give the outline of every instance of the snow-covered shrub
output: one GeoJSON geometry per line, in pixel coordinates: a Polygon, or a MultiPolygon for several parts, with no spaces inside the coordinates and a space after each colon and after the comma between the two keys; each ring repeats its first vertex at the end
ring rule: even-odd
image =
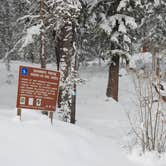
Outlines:
{"type": "Polygon", "coordinates": [[[148,52],[144,53],[142,53],[134,54],[134,55],[130,57],[129,68],[137,71],[141,69],[145,69],[150,71],[151,69],[152,71],[152,54],[148,52]]]}
{"type": "Polygon", "coordinates": [[[131,126],[136,136],[137,144],[141,146],[143,152],[148,151],[156,151],[160,153],[165,152],[166,150],[166,111],[161,102],[161,97],[160,93],[157,93],[154,87],[154,82],[157,82],[157,86],[160,85],[160,80],[156,80],[154,76],[150,73],[149,74],[148,78],[145,79],[142,75],[143,74],[136,73],[134,79],[135,86],[137,97],[137,110],[134,114],[134,116],[129,114],[129,118],[131,126]]]}

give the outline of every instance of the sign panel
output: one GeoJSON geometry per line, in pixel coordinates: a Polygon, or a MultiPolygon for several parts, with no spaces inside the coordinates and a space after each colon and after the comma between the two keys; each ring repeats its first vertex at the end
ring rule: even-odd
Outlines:
{"type": "Polygon", "coordinates": [[[18,91],[17,98],[17,105],[16,103],[17,108],[22,108],[33,109],[51,111],[55,111],[56,109],[56,104],[58,96],[58,92],[60,76],[60,72],[53,71],[30,67],[24,66],[20,66],[19,71],[18,91]]]}

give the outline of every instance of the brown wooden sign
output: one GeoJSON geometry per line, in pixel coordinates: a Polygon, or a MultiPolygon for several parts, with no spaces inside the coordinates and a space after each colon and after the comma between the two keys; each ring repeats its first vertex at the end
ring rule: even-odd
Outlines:
{"type": "Polygon", "coordinates": [[[60,73],[55,71],[47,70],[36,68],[24,66],[20,66],[19,71],[18,91],[17,98],[17,108],[35,109],[39,110],[54,111],[56,110],[56,104],[58,96],[59,81],[60,79],[60,73]]]}

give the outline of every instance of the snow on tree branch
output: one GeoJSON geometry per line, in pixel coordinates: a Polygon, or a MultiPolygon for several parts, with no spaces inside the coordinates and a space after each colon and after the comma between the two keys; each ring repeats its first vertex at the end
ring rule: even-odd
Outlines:
{"type": "Polygon", "coordinates": [[[33,43],[34,40],[33,37],[36,36],[40,35],[42,24],[42,23],[38,24],[36,26],[32,26],[29,28],[27,30],[26,34],[23,38],[23,43],[21,48],[19,49],[21,50],[26,47],[30,44],[33,43]]]}
{"type": "Polygon", "coordinates": [[[137,27],[137,25],[134,18],[132,17],[121,14],[116,14],[107,18],[106,18],[105,14],[101,13],[100,15],[102,19],[102,24],[101,22],[100,26],[103,30],[109,34],[113,31],[111,30],[116,26],[116,22],[117,20],[119,24],[119,28],[118,31],[123,33],[127,33],[127,27],[131,28],[132,29],[136,29],[137,27]]]}
{"type": "Polygon", "coordinates": [[[119,4],[118,9],[117,7],[117,11],[119,11],[125,8],[126,8],[127,4],[129,1],[130,0],[122,0],[119,4]]]}

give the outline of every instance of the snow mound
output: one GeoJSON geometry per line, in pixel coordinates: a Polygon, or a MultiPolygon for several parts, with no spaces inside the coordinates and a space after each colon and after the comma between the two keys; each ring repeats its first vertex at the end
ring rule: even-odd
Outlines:
{"type": "Polygon", "coordinates": [[[134,161],[135,162],[136,162],[142,166],[165,166],[166,160],[166,153],[164,154],[159,154],[156,152],[155,151],[151,152],[145,152],[145,154],[140,153],[139,149],[135,149],[131,152],[133,153],[129,156],[128,156],[130,160],[134,161]]]}
{"type": "MultiPolygon", "coordinates": [[[[113,162],[120,166],[124,161],[128,165],[128,160],[122,155],[124,154],[119,155],[119,151],[117,151],[117,147],[109,142],[110,140],[101,136],[97,136],[89,131],[79,127],[73,125],[58,121],[54,122],[53,127],[49,122],[47,117],[36,112],[29,112],[27,109],[23,114],[21,123],[18,118],[9,118],[5,117],[0,119],[0,148],[1,146],[0,155],[0,163],[4,166],[40,166],[50,166],[54,164],[61,166],[71,165],[74,166],[96,166],[107,165],[113,162]]],[[[6,111],[10,110],[1,110],[0,112],[6,111]]]]}
{"type": "Polygon", "coordinates": [[[149,52],[145,52],[147,53],[141,53],[135,54],[132,56],[131,56],[129,64],[129,68],[132,69],[136,70],[145,69],[145,68],[151,70],[152,68],[152,54],[149,52]]]}

